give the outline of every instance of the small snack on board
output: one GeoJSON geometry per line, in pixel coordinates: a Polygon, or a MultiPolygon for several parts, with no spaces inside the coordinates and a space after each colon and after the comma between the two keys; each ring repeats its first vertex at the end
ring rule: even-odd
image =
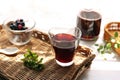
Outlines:
{"type": "Polygon", "coordinates": [[[119,56],[120,54],[120,34],[119,36],[120,32],[120,22],[111,22],[107,24],[104,29],[104,40],[107,42],[111,42],[112,44],[112,48],[119,56]]]}

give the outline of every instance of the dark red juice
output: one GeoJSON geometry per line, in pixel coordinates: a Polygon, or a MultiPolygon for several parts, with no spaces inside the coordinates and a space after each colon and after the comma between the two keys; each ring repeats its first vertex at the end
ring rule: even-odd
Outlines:
{"type": "Polygon", "coordinates": [[[75,48],[75,42],[76,38],[73,36],[69,34],[63,34],[65,33],[61,34],[58,34],[53,37],[53,42],[54,40],[53,44],[54,42],[53,47],[55,51],[55,56],[57,60],[64,63],[71,62],[73,60],[75,48]]]}
{"type": "Polygon", "coordinates": [[[101,20],[101,15],[98,13],[94,11],[82,11],[78,17],[77,20],[77,27],[79,27],[82,32],[82,34],[81,39],[88,40],[93,40],[97,38],[100,32],[101,20]]]}

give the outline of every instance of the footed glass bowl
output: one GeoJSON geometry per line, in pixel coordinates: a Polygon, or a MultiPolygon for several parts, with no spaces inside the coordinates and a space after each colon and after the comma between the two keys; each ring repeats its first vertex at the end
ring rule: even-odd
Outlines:
{"type": "Polygon", "coordinates": [[[12,44],[17,45],[24,45],[28,43],[28,41],[29,43],[32,36],[32,31],[35,26],[35,21],[33,19],[26,17],[11,17],[13,18],[8,18],[4,21],[3,25],[6,30],[8,38],[8,39],[12,44]]]}

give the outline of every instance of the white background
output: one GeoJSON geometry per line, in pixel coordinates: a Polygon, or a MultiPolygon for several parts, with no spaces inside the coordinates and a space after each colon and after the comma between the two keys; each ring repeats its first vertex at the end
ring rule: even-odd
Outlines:
{"type": "Polygon", "coordinates": [[[103,38],[104,28],[106,24],[112,21],[120,21],[120,8],[119,10],[120,5],[119,0],[0,0],[0,24],[2,24],[4,20],[5,19],[10,16],[14,16],[19,15],[29,16],[33,18],[36,22],[36,26],[35,28],[40,30],[41,31],[46,32],[52,27],[64,26],[65,27],[75,27],[76,25],[76,21],[77,15],[80,11],[81,10],[86,8],[87,9],[92,9],[97,11],[102,15],[102,19],[101,30],[99,38],[96,42],[94,41],[89,42],[81,41],[81,43],[79,44],[89,47],[94,50],[95,54],[97,55],[91,66],[92,67],[77,80],[83,79],[81,80],[119,80],[120,78],[119,76],[120,72],[120,64],[119,59],[120,57],[114,53],[107,55],[109,54],[104,55],[104,57],[99,54],[98,52],[97,54],[96,47],[93,45],[96,43],[103,43],[103,38]],[[105,57],[107,57],[107,59],[105,62],[104,58],[105,57]]]}

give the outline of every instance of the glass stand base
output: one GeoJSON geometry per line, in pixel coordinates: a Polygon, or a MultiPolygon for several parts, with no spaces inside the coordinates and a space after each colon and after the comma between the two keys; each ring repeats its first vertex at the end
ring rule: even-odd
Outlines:
{"type": "Polygon", "coordinates": [[[67,67],[72,65],[73,63],[73,61],[66,63],[58,62],[60,61],[56,60],[56,63],[61,66],[63,67],[67,67]]]}

